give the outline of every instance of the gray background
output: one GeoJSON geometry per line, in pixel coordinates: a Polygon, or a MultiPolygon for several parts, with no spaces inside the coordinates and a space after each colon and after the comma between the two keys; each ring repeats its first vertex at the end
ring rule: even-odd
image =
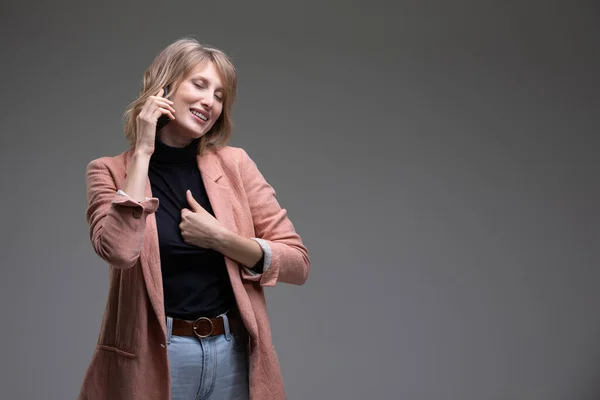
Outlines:
{"type": "Polygon", "coordinates": [[[121,113],[139,90],[143,71],[161,49],[180,36],[193,35],[230,53],[239,71],[240,83],[233,145],[244,147],[274,187],[308,247],[313,265],[308,283],[301,287],[282,285],[267,291],[275,343],[290,399],[600,399],[600,191],[598,187],[600,5],[591,1],[435,1],[391,2],[205,2],[41,3],[2,4],[2,156],[1,303],[2,307],[0,396],[4,399],[74,399],[94,348],[107,291],[107,266],[92,252],[85,220],[85,167],[91,159],[125,150],[121,113]]]}

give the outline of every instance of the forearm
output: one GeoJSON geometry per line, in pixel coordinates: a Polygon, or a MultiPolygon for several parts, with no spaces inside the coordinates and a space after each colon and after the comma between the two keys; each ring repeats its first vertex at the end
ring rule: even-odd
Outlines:
{"type": "Polygon", "coordinates": [[[260,245],[256,241],[240,236],[233,232],[226,229],[223,229],[216,239],[212,248],[227,257],[249,268],[253,267],[263,256],[263,251],[260,245]]]}
{"type": "Polygon", "coordinates": [[[122,189],[128,196],[137,201],[140,202],[145,200],[146,186],[150,159],[150,155],[139,152],[134,152],[128,168],[127,175],[124,186],[122,189]]]}
{"type": "Polygon", "coordinates": [[[114,172],[99,160],[93,160],[88,166],[86,173],[86,179],[88,206],[86,212],[86,218],[90,226],[90,237],[96,253],[102,258],[117,268],[128,268],[134,265],[138,258],[144,237],[146,215],[155,212],[158,207],[158,199],[137,201],[128,196],[115,195],[118,185],[114,180],[114,172]]]}

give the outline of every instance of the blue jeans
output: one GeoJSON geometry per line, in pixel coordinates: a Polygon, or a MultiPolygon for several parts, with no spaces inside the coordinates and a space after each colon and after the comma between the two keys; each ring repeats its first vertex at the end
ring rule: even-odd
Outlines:
{"type": "Polygon", "coordinates": [[[170,370],[172,400],[209,400],[232,399],[247,400],[249,396],[247,343],[242,336],[231,332],[227,315],[222,315],[225,328],[225,334],[203,338],[172,335],[172,318],[167,316],[167,345],[170,370]]]}

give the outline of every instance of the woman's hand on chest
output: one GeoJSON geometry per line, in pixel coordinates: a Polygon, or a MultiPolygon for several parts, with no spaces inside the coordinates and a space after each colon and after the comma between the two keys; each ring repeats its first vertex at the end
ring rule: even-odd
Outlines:
{"type": "Polygon", "coordinates": [[[202,207],[193,197],[189,189],[186,193],[186,195],[190,209],[184,208],[181,212],[181,222],[179,226],[182,237],[185,243],[199,247],[215,249],[220,241],[220,239],[225,233],[225,229],[218,220],[202,207]]]}

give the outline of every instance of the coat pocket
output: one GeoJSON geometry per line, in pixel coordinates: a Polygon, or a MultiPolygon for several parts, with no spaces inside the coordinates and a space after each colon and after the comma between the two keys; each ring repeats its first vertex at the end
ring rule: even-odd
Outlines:
{"type": "Polygon", "coordinates": [[[147,316],[138,314],[145,309],[140,304],[145,298],[142,271],[139,263],[135,266],[126,270],[111,268],[109,294],[103,320],[101,336],[98,345],[99,349],[112,352],[130,358],[135,358],[140,341],[140,326],[144,326],[147,316]]]}
{"type": "Polygon", "coordinates": [[[97,345],[98,350],[105,351],[109,351],[128,358],[137,358],[136,354],[125,351],[114,346],[106,345],[98,344],[100,345],[97,345]]]}
{"type": "Polygon", "coordinates": [[[110,346],[97,346],[89,366],[84,377],[78,398],[78,400],[127,400],[138,399],[142,397],[133,394],[136,387],[135,383],[137,378],[132,376],[126,372],[135,370],[137,361],[127,357],[122,357],[112,350],[106,351],[110,346]]]}

